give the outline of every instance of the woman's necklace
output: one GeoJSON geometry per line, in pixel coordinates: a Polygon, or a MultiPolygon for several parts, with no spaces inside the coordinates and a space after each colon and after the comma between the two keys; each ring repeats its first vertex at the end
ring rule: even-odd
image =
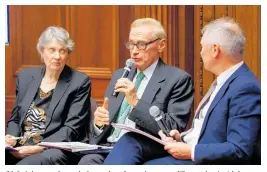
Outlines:
{"type": "Polygon", "coordinates": [[[42,99],[46,98],[50,96],[52,92],[52,90],[51,90],[46,93],[40,88],[39,95],[40,98],[42,99]]]}

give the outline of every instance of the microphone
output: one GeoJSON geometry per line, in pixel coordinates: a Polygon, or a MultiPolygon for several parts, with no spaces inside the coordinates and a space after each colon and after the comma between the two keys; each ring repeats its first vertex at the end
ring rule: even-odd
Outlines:
{"type": "Polygon", "coordinates": [[[153,107],[150,107],[149,111],[151,116],[154,117],[155,120],[160,128],[166,136],[170,137],[170,131],[167,126],[165,122],[162,120],[162,116],[163,112],[156,106],[151,106],[153,107]]]}
{"type": "MultiPolygon", "coordinates": [[[[126,62],[126,66],[124,67],[124,71],[121,77],[122,78],[127,78],[127,77],[133,66],[135,62],[134,60],[130,58],[130,60],[129,58],[126,62]]],[[[116,92],[114,91],[112,95],[112,96],[117,97],[119,93],[120,92],[116,92]]]]}

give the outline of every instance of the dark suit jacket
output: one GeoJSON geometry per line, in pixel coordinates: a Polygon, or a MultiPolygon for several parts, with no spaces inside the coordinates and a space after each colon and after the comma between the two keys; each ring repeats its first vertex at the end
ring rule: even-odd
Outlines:
{"type": "Polygon", "coordinates": [[[256,141],[259,137],[260,132],[261,104],[261,90],[259,81],[253,73],[248,68],[244,63],[225,83],[218,92],[210,106],[207,113],[203,124],[198,142],[195,148],[195,163],[200,164],[248,164],[252,156],[255,147],[257,146],[256,141]]]}
{"type": "MultiPolygon", "coordinates": [[[[89,124],[90,106],[91,83],[89,77],[71,68],[66,65],[62,71],[54,91],[49,108],[46,113],[47,117],[45,132],[43,141],[52,142],[75,141],[87,141],[86,132],[89,124]]],[[[21,136],[23,133],[23,123],[27,111],[37,92],[44,74],[45,67],[39,67],[33,68],[24,69],[18,76],[16,86],[16,100],[10,120],[8,122],[8,129],[7,133],[14,136],[21,136]]]]}
{"type": "MultiPolygon", "coordinates": [[[[190,111],[193,100],[193,82],[191,76],[185,72],[175,67],[170,66],[166,64],[160,59],[159,59],[158,63],[148,84],[145,89],[143,94],[136,107],[132,111],[129,116],[129,119],[135,122],[138,128],[151,133],[157,136],[160,129],[154,119],[149,112],[149,108],[154,105],[158,106],[165,114],[163,118],[169,128],[175,128],[182,132],[185,128],[190,116],[190,111]]],[[[110,122],[115,122],[116,120],[117,114],[124,97],[124,93],[119,93],[118,97],[113,97],[112,94],[114,90],[114,87],[117,81],[122,75],[124,69],[120,69],[115,71],[110,82],[106,92],[105,96],[109,98],[109,105],[108,109],[110,117],[110,122]]],[[[106,143],[106,139],[110,134],[113,128],[109,125],[104,127],[102,133],[98,136],[93,135],[93,138],[89,140],[93,143],[106,143]]],[[[133,80],[136,70],[134,67],[130,72],[128,76],[129,80],[133,80]]]]}

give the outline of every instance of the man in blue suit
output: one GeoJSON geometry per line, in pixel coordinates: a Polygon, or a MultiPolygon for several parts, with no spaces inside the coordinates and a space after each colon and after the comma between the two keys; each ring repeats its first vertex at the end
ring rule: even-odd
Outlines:
{"type": "Polygon", "coordinates": [[[210,23],[203,28],[203,36],[201,42],[202,49],[201,54],[205,69],[215,74],[217,78],[212,84],[209,90],[200,103],[196,111],[192,126],[189,130],[180,134],[177,130],[172,130],[170,135],[174,137],[166,137],[162,132],[158,133],[167,144],[164,148],[170,155],[147,159],[149,153],[142,151],[138,145],[138,137],[133,137],[129,134],[122,137],[117,143],[103,164],[138,164],[143,163],[147,165],[171,164],[176,165],[211,164],[250,164],[258,142],[260,137],[261,99],[261,90],[259,81],[243,61],[243,53],[245,45],[245,37],[240,27],[233,19],[227,18],[220,18],[210,23]],[[132,150],[126,153],[125,150],[132,150]]]}

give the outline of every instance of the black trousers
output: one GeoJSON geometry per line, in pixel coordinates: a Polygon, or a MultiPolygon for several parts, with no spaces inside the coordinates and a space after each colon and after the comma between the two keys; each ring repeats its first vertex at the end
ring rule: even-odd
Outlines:
{"type": "Polygon", "coordinates": [[[47,149],[40,153],[35,154],[24,158],[23,159],[19,159],[13,156],[9,151],[5,151],[5,164],[8,165],[16,165],[14,164],[21,165],[76,165],[78,162],[80,158],[80,156],[74,153],[68,151],[57,149],[47,149]]]}

